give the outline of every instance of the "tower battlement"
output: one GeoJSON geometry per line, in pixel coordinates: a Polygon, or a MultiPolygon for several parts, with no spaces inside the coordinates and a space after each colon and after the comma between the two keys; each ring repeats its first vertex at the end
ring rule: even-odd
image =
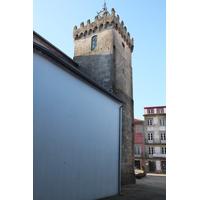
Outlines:
{"type": "Polygon", "coordinates": [[[84,22],[81,23],[79,29],[77,29],[77,26],[75,26],[73,32],[73,36],[74,40],[79,40],[77,39],[85,38],[86,36],[110,27],[118,31],[118,32],[121,36],[126,44],[127,44],[131,51],[132,53],[133,51],[134,46],[134,42],[133,38],[130,38],[130,34],[127,30],[126,26],[124,26],[124,22],[122,20],[120,23],[119,19],[119,15],[115,16],[115,12],[114,8],[111,9],[111,13],[109,16],[108,12],[104,12],[101,18],[98,18],[98,15],[96,16],[94,22],[91,23],[90,20],[87,20],[87,23],[84,27],[84,22]]]}

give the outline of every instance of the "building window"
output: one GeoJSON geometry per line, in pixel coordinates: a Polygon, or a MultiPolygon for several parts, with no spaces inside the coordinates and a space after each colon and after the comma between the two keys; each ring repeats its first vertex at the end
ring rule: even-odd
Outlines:
{"type": "Polygon", "coordinates": [[[163,109],[158,109],[158,113],[163,113],[163,109]]]}
{"type": "Polygon", "coordinates": [[[165,133],[161,133],[161,140],[166,140],[166,136],[165,133]]]}
{"type": "Polygon", "coordinates": [[[91,50],[94,50],[97,46],[97,35],[96,35],[92,37],[91,46],[91,50]]]}
{"type": "Polygon", "coordinates": [[[153,133],[148,133],[148,140],[153,140],[153,133]]]}
{"type": "Polygon", "coordinates": [[[141,145],[137,146],[135,146],[134,149],[135,150],[134,153],[136,155],[141,155],[142,151],[141,153],[141,145]]]}
{"type": "Polygon", "coordinates": [[[149,147],[149,155],[153,155],[153,147],[149,147]]]}
{"type": "Polygon", "coordinates": [[[160,125],[165,125],[165,120],[164,119],[160,119],[160,125]]]}
{"type": "Polygon", "coordinates": [[[147,122],[148,127],[150,125],[152,125],[152,119],[148,119],[147,122]]]}
{"type": "Polygon", "coordinates": [[[162,154],[166,154],[166,147],[162,147],[162,154]]]}
{"type": "Polygon", "coordinates": [[[148,113],[153,113],[153,109],[150,109],[149,111],[148,109],[148,113]]]}

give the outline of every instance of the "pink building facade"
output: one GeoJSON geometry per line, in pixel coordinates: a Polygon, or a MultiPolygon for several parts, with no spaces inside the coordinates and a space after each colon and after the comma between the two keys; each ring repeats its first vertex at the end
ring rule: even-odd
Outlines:
{"type": "Polygon", "coordinates": [[[134,118],[134,148],[135,164],[135,168],[137,169],[141,169],[142,166],[145,167],[145,146],[144,129],[144,121],[139,119],[134,118]]]}

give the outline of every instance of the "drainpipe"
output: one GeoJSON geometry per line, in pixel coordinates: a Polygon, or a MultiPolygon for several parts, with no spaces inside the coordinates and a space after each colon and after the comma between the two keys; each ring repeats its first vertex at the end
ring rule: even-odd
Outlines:
{"type": "Polygon", "coordinates": [[[119,108],[119,152],[118,167],[118,193],[120,196],[121,192],[121,151],[122,135],[122,108],[124,105],[123,103],[119,108]]]}

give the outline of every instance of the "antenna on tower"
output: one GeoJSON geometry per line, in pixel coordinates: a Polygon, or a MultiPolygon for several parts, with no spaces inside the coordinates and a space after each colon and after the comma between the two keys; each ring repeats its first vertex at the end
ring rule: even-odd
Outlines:
{"type": "Polygon", "coordinates": [[[109,12],[107,10],[106,2],[104,0],[104,5],[102,6],[103,8],[101,11],[97,12],[98,19],[102,17],[101,14],[101,13],[105,13],[109,14],[109,12]]]}

